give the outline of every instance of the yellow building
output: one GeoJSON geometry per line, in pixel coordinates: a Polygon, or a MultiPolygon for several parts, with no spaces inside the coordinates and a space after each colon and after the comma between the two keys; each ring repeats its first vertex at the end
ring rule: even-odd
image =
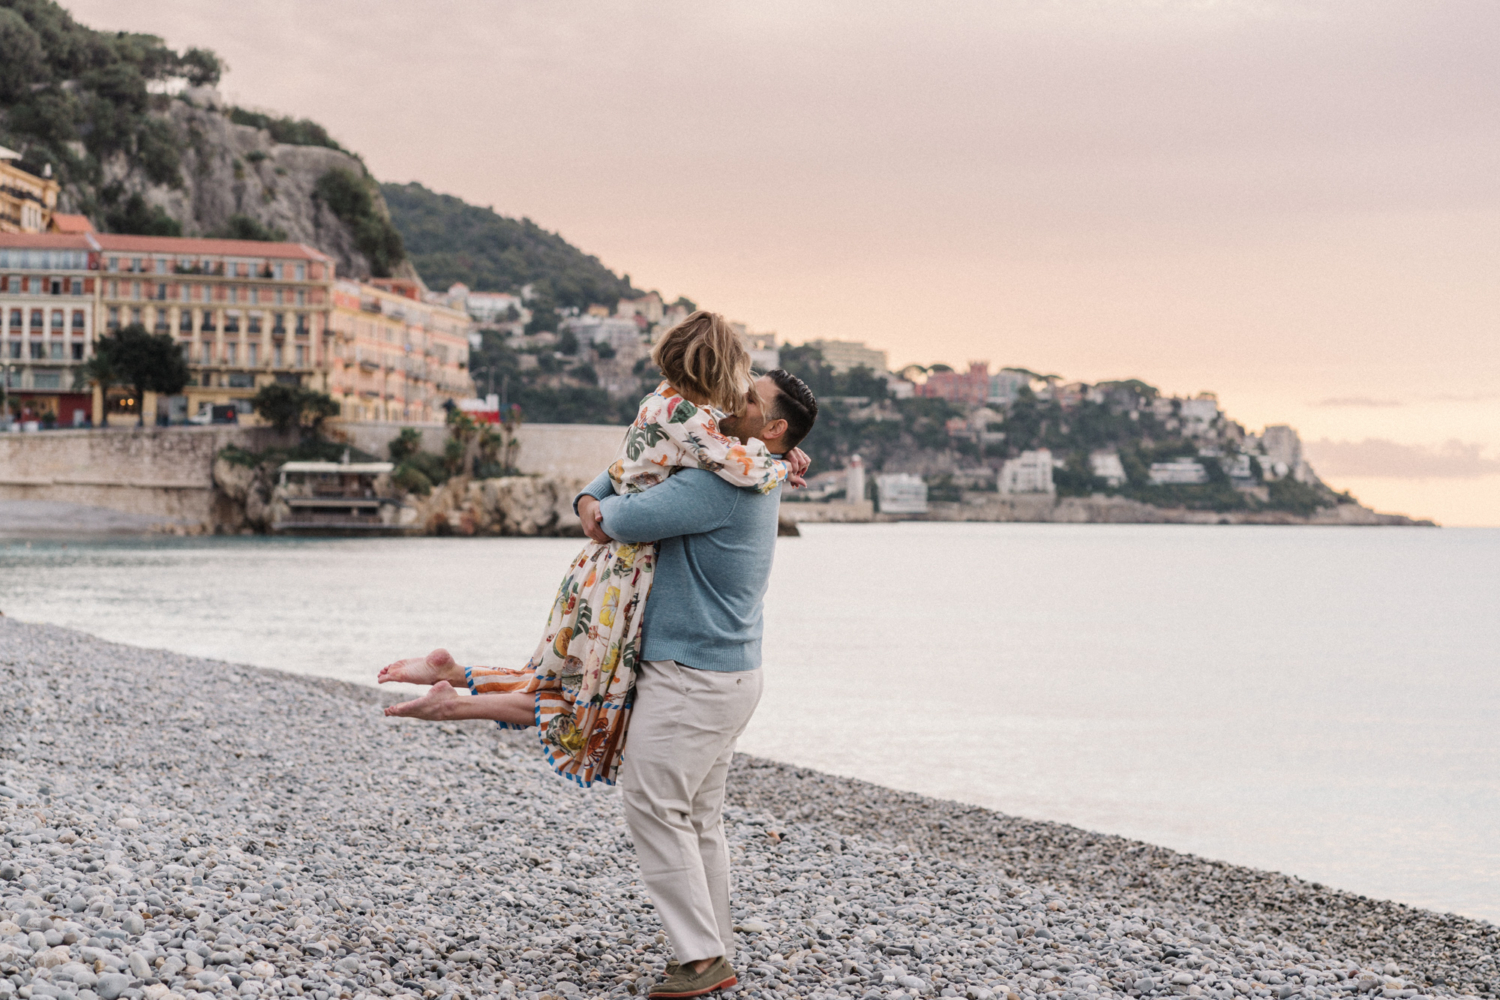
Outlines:
{"type": "Polygon", "coordinates": [[[52,213],[56,206],[59,190],[59,183],[50,177],[39,177],[17,167],[13,162],[20,159],[20,154],[0,146],[0,233],[43,233],[49,229],[52,213]]]}
{"type": "Polygon", "coordinates": [[[339,280],[332,289],[332,356],[327,390],[341,405],[341,415],[344,420],[435,422],[445,418],[445,401],[473,396],[474,389],[469,370],[469,315],[438,301],[429,301],[419,282],[400,279],[376,279],[369,283],[339,280]]]}
{"type": "Polygon", "coordinates": [[[199,414],[214,404],[233,404],[248,414],[249,400],[262,385],[279,382],[325,391],[330,360],[329,325],[335,265],[331,258],[304,244],[232,240],[96,234],[99,288],[99,328],[108,333],[137,322],[153,333],[173,333],[189,362],[190,382],[178,404],[186,409],[166,414],[175,422],[199,414]]]}

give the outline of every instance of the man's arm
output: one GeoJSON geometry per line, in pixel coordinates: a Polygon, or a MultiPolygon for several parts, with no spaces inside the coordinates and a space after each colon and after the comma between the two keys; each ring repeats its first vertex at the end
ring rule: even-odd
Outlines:
{"type": "Polygon", "coordinates": [[[590,496],[599,501],[613,495],[613,484],[607,472],[602,473],[576,496],[573,502],[573,509],[577,515],[579,502],[584,496],[590,496]]]}
{"type": "Polygon", "coordinates": [[[605,532],[613,538],[630,544],[704,532],[714,529],[728,520],[737,505],[741,491],[710,472],[694,469],[685,469],[671,476],[664,482],[640,493],[609,496],[600,502],[605,532]]]}

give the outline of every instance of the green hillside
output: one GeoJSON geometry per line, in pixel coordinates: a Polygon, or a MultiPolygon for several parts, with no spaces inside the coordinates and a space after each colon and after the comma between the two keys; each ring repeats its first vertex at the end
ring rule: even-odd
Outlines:
{"type": "Polygon", "coordinates": [[[471,205],[454,196],[435,193],[418,183],[381,185],[381,191],[406,248],[407,256],[430,288],[443,289],[459,281],[476,290],[518,292],[525,284],[534,284],[539,297],[559,307],[607,304],[640,294],[631,284],[628,275],[619,277],[598,260],[526,218],[518,220],[495,213],[492,209],[471,205]]]}

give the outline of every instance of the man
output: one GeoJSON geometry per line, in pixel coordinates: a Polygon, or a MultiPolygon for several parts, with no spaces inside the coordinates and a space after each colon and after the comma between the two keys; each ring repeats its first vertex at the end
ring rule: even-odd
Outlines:
{"type": "MultiPolygon", "coordinates": [[[[774,552],[780,502],[779,489],[766,494],[734,487],[712,472],[689,469],[642,493],[614,496],[608,476],[603,474],[578,497],[575,507],[588,535],[596,541],[660,542],[655,580],[643,616],[644,645],[620,782],[625,814],[636,846],[642,875],[677,958],[649,995],[661,998],[695,997],[738,982],[731,964],[735,939],[730,915],[728,853],[722,826],[725,779],[734,749],[759,700],[763,603],[774,552]]],[[[745,414],[724,422],[723,430],[739,438],[759,437],[773,454],[785,454],[802,442],[816,418],[817,403],[805,383],[778,369],[761,378],[745,414]]]]}
{"type": "MultiPolygon", "coordinates": [[[[711,472],[686,468],[643,493],[616,496],[605,473],[574,500],[586,534],[596,541],[659,542],[655,578],[642,620],[644,643],[620,780],[625,813],[635,842],[643,877],[677,958],[649,995],[662,999],[699,996],[738,982],[730,964],[735,941],[730,917],[728,855],[722,825],[725,779],[735,744],[759,701],[763,600],[769,578],[778,526],[779,488],[767,494],[735,487],[711,472]]],[[[723,422],[722,430],[741,439],[759,438],[773,454],[786,455],[804,439],[816,420],[817,402],[804,382],[778,369],[759,379],[744,413],[723,422]]],[[[514,717],[493,713],[496,696],[460,697],[465,673],[444,650],[437,650],[424,659],[398,661],[381,671],[380,680],[434,685],[429,695],[385,710],[388,714],[428,719],[495,718],[526,725],[531,712],[514,717]]]]}

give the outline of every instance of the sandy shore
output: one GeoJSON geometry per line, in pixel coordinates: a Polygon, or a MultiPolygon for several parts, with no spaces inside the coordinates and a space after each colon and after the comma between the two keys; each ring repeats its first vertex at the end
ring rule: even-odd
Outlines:
{"type": "MultiPolygon", "coordinates": [[[[438,726],[382,718],[380,691],[106,643],[78,632],[0,621],[0,1000],[166,1000],[238,997],[587,997],[641,994],[669,957],[638,877],[615,793],[578,790],[543,768],[528,735],[499,733],[488,725],[438,726]]],[[[1500,931],[1493,925],[1342,893],[1291,878],[1196,858],[1143,844],[932,799],[744,757],[731,777],[727,823],[736,861],[739,993],[758,998],[946,996],[1079,999],[1097,996],[1338,997],[1496,996],[1500,931]]]]}

